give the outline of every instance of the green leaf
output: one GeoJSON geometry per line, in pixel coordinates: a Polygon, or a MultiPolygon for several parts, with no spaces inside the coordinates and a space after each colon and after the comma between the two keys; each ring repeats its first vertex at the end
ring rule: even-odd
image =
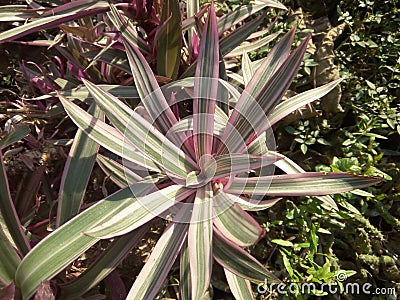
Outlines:
{"type": "MultiPolygon", "coordinates": [[[[289,274],[290,277],[292,277],[294,276],[294,272],[289,259],[284,251],[280,250],[280,252],[282,256],[284,265],[289,274]]],[[[281,241],[283,240],[278,240],[281,241]]],[[[293,244],[292,245],[293,247],[293,244]]]]}
{"type": "Polygon", "coordinates": [[[280,239],[272,239],[271,242],[277,244],[281,246],[289,247],[293,247],[293,243],[292,242],[280,239]]]}
{"type": "Polygon", "coordinates": [[[13,240],[19,251],[24,255],[29,252],[30,248],[31,248],[22,226],[15,208],[14,203],[11,197],[9,186],[4,163],[2,153],[0,150],[0,211],[4,221],[11,236],[13,240]]]}
{"type": "Polygon", "coordinates": [[[303,154],[307,154],[306,153],[308,149],[307,145],[306,144],[302,144],[301,143],[300,148],[303,154]]]}
{"type": "MultiPolygon", "coordinates": [[[[58,202],[58,206],[56,222],[57,227],[61,225],[77,214],[79,211],[92,170],[99,148],[98,144],[87,136],[82,130],[78,129],[76,134],[65,165],[61,180],[58,202]]],[[[98,106],[93,105],[89,108],[88,112],[98,119],[104,119],[104,115],[98,106]]]]}
{"type": "Polygon", "coordinates": [[[27,136],[30,132],[30,130],[28,126],[16,126],[13,131],[9,132],[7,135],[0,140],[0,149],[3,149],[20,140],[27,136]]]}
{"type": "Polygon", "coordinates": [[[181,12],[179,6],[179,1],[175,0],[168,0],[163,2],[160,24],[166,23],[166,27],[164,33],[160,37],[158,41],[157,54],[157,68],[158,74],[173,79],[177,78],[181,55],[182,37],[181,12]]]}
{"type": "Polygon", "coordinates": [[[0,260],[0,282],[6,284],[6,285],[10,284],[13,280],[18,266],[21,260],[13,247],[11,243],[8,239],[0,224],[0,252],[2,255],[3,259],[0,260]]]}

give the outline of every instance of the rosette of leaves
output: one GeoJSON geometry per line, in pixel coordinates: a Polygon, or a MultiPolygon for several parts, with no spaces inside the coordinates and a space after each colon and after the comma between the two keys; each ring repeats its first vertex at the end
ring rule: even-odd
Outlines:
{"type": "Polygon", "coordinates": [[[285,196],[315,196],[336,209],[336,204],[329,195],[377,184],[381,179],[338,173],[305,172],[294,162],[282,155],[267,148],[267,131],[271,126],[296,109],[325,95],[337,85],[337,81],[297,95],[281,103],[281,99],[289,87],[300,65],[308,43],[307,37],[295,50],[291,51],[295,28],[287,33],[275,46],[251,77],[242,93],[237,92],[225,81],[231,96],[225,94],[218,98],[220,77],[226,78],[223,69],[218,24],[212,3],[202,30],[194,77],[178,84],[193,84],[192,112],[187,118],[181,119],[173,96],[167,97],[162,93],[150,66],[130,35],[122,33],[124,47],[136,88],[141,100],[140,110],[134,110],[109,92],[88,80],[82,79],[94,102],[87,112],[62,94],[57,93],[66,112],[79,128],[62,179],[57,216],[57,228],[31,249],[27,249],[21,261],[17,260],[6,283],[13,281],[24,299],[28,299],[41,287],[41,283],[50,280],[101,239],[112,239],[110,246],[88,269],[77,278],[61,287],[61,296],[69,299],[81,295],[107,276],[140,241],[154,220],[171,212],[167,227],[158,240],[149,258],[135,280],[126,299],[154,299],[163,287],[174,263],[179,257],[180,273],[179,298],[184,299],[201,299],[209,297],[213,261],[221,265],[233,295],[238,299],[254,299],[250,282],[280,281],[244,249],[256,243],[265,233],[250,212],[265,209],[279,201],[268,197],[285,196]],[[86,183],[78,182],[79,189],[74,188],[78,175],[73,168],[85,163],[88,167],[78,170],[90,170],[96,156],[98,162],[122,189],[84,209],[79,208],[86,183]],[[100,146],[122,158],[127,169],[119,161],[97,154],[100,146]],[[263,175],[265,168],[274,164],[286,174],[280,175],[263,175]],[[257,176],[244,176],[253,170],[257,176]]]}

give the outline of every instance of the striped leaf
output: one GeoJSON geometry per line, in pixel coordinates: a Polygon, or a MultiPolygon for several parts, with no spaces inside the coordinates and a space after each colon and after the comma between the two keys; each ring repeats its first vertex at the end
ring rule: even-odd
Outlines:
{"type": "Polygon", "coordinates": [[[233,273],[226,269],[224,269],[224,272],[231,292],[235,298],[235,299],[240,300],[255,300],[252,290],[250,281],[239,276],[233,273]]]}
{"type": "Polygon", "coordinates": [[[121,50],[117,49],[108,48],[104,48],[100,50],[96,50],[85,52],[81,55],[88,59],[92,59],[91,64],[98,60],[98,61],[103,62],[120,69],[121,70],[129,74],[131,74],[131,69],[130,69],[128,64],[127,63],[127,58],[125,52],[121,50]]]}
{"type": "Polygon", "coordinates": [[[118,266],[134,247],[136,247],[141,241],[150,228],[150,224],[147,224],[121,237],[116,238],[96,260],[96,261],[87,268],[80,276],[64,285],[60,286],[61,290],[61,294],[64,299],[74,299],[84,294],[96,285],[113,271],[118,266]]]}
{"type": "Polygon", "coordinates": [[[242,21],[248,17],[267,7],[271,7],[280,9],[287,10],[285,6],[278,2],[272,1],[263,1],[263,4],[254,4],[242,5],[238,9],[233,11],[226,14],[218,20],[218,30],[220,34],[224,33],[224,32],[242,21]]]}
{"type": "Polygon", "coordinates": [[[77,126],[87,134],[91,138],[105,148],[127,160],[128,160],[145,167],[153,171],[161,172],[161,169],[156,164],[146,157],[138,153],[135,147],[126,141],[125,137],[121,133],[113,127],[95,118],[60,94],[58,96],[66,111],[77,126]]]}
{"type": "MultiPolygon", "coordinates": [[[[16,284],[21,290],[23,298],[27,299],[32,296],[39,286],[42,281],[49,280],[98,241],[98,239],[83,234],[83,232],[106,221],[117,212],[127,207],[137,200],[132,195],[130,188],[125,188],[98,202],[69,221],[54,231],[33,248],[22,261],[17,270],[15,278],[16,284]]],[[[154,182],[150,182],[135,184],[131,186],[135,191],[135,195],[146,195],[148,191],[154,187],[154,182]]]]}
{"type": "Polygon", "coordinates": [[[131,45],[135,45],[137,47],[146,54],[150,54],[150,50],[147,44],[138,34],[136,28],[130,25],[128,19],[123,17],[113,4],[109,4],[110,10],[107,15],[116,28],[120,31],[123,36],[131,45]]]}
{"type": "Polygon", "coordinates": [[[133,47],[128,43],[124,43],[131,69],[138,92],[144,106],[149,114],[154,125],[165,135],[171,127],[177,122],[177,120],[169,106],[167,101],[164,96],[150,67],[144,57],[137,48],[133,47]]]}
{"type": "MultiPolygon", "coordinates": [[[[99,147],[97,143],[88,137],[82,130],[78,129],[68,156],[64,169],[61,180],[57,211],[56,226],[60,226],[78,213],[85,193],[87,184],[89,180],[99,147]]],[[[104,115],[98,106],[92,104],[88,112],[98,119],[104,119],[104,115]]]]}
{"type": "Polygon", "coordinates": [[[281,198],[272,199],[270,200],[263,200],[261,201],[257,199],[255,200],[246,198],[231,194],[225,193],[225,194],[230,200],[231,201],[237,204],[243,209],[247,211],[259,211],[264,210],[271,207],[277,203],[281,198]]]}
{"type": "Polygon", "coordinates": [[[334,173],[307,172],[307,173],[268,176],[249,178],[234,178],[233,182],[225,191],[233,194],[249,194],[275,196],[319,196],[337,193],[347,192],[354,189],[366,187],[379,183],[383,179],[354,175],[340,172],[334,173]]]}
{"type": "MultiPolygon", "coordinates": [[[[132,86],[108,85],[101,84],[103,85],[96,85],[100,88],[110,93],[114,96],[118,98],[135,99],[139,98],[139,95],[137,91],[136,87],[132,86]]],[[[59,91],[59,95],[60,94],[69,99],[91,99],[93,98],[86,87],[87,86],[82,86],[69,90],[65,90],[59,91]]],[[[48,94],[50,95],[45,95],[41,97],[31,98],[34,100],[38,100],[45,99],[51,97],[57,96],[56,92],[48,94]]]]}
{"type": "Polygon", "coordinates": [[[112,123],[119,131],[124,133],[125,143],[123,147],[128,144],[132,144],[138,150],[151,159],[157,164],[163,167],[171,176],[185,178],[187,172],[196,169],[196,164],[192,159],[176,146],[161,133],[152,126],[149,122],[136,112],[132,110],[121,102],[121,101],[110,94],[87,81],[83,80],[85,84],[97,103],[103,110],[112,123]]]}
{"type": "Polygon", "coordinates": [[[234,49],[224,56],[226,58],[234,57],[239,56],[243,53],[247,53],[258,50],[260,48],[265,46],[271,42],[278,37],[281,33],[281,31],[276,31],[278,32],[272,33],[258,40],[251,42],[246,42],[239,46],[234,49]]]}
{"type": "Polygon", "coordinates": [[[121,188],[126,188],[129,184],[141,181],[144,179],[130,169],[122,165],[116,161],[109,158],[98,153],[96,160],[98,164],[106,175],[117,185],[121,188]]]}
{"type": "Polygon", "coordinates": [[[191,293],[192,287],[190,270],[189,253],[187,241],[187,238],[186,240],[182,247],[180,255],[180,264],[179,268],[180,274],[180,282],[179,289],[180,299],[185,300],[190,300],[191,298],[191,293]]]}
{"type": "Polygon", "coordinates": [[[212,177],[214,180],[244,172],[247,172],[268,165],[272,164],[276,161],[277,157],[272,155],[264,156],[259,156],[244,154],[228,154],[224,155],[216,156],[215,160],[211,160],[206,163],[204,167],[205,171],[212,170],[216,170],[212,177]]]}
{"type": "Polygon", "coordinates": [[[0,224],[0,253],[2,253],[3,259],[0,260],[0,282],[6,285],[10,284],[13,280],[18,266],[21,260],[16,251],[13,247],[11,243],[8,239],[0,224]]]}
{"type": "Polygon", "coordinates": [[[292,97],[288,99],[277,105],[268,117],[269,122],[271,127],[273,125],[286,116],[307,104],[311,103],[320,98],[324,96],[334,89],[343,79],[338,79],[322,86],[312,89],[292,97]]]}
{"type": "Polygon", "coordinates": [[[210,7],[209,15],[204,26],[199,49],[198,62],[195,75],[193,113],[193,123],[194,145],[198,161],[203,155],[210,155],[212,151],[213,147],[214,118],[218,86],[219,70],[219,42],[216,17],[213,2],[210,7]]]}
{"type": "Polygon", "coordinates": [[[26,5],[5,5],[0,7],[0,22],[13,22],[24,21],[28,19],[37,17],[39,15],[34,11],[29,11],[29,7],[26,5]]]}
{"type": "MultiPolygon", "coordinates": [[[[225,127],[228,119],[227,117],[222,110],[222,109],[217,106],[216,105],[216,109],[214,117],[214,129],[213,134],[217,136],[221,135],[222,134],[225,127]]],[[[193,131],[193,116],[189,116],[179,121],[173,126],[171,127],[170,132],[178,132],[193,131]]]]}
{"type": "Polygon", "coordinates": [[[89,1],[85,0],[79,0],[59,6],[54,9],[50,9],[44,13],[37,19],[33,21],[0,33],[0,43],[8,42],[25,36],[36,31],[49,28],[80,18],[105,12],[109,9],[109,4],[105,1],[93,0],[89,1]]]}
{"type": "Polygon", "coordinates": [[[245,146],[237,142],[237,135],[239,134],[246,143],[255,135],[259,135],[269,127],[268,122],[265,122],[265,118],[281,99],[283,95],[289,87],[296,73],[304,55],[308,42],[309,36],[300,45],[285,61],[267,82],[262,74],[264,68],[260,67],[242,94],[235,107],[228,122],[233,125],[227,127],[221,139],[226,146],[220,150],[222,155],[228,149],[232,152],[241,152],[245,146]],[[237,134],[232,134],[236,128],[237,134]],[[251,120],[247,119],[251,116],[251,120]]]}
{"type": "MultiPolygon", "coordinates": [[[[237,29],[222,38],[221,39],[219,45],[220,49],[221,57],[223,57],[234,49],[247,39],[257,28],[264,20],[264,16],[260,16],[246,23],[237,29]]],[[[197,64],[197,59],[181,76],[181,78],[190,77],[194,75],[197,64]]]]}
{"type": "Polygon", "coordinates": [[[128,295],[127,300],[154,299],[160,289],[164,286],[167,276],[181,249],[187,235],[189,224],[186,222],[179,222],[182,220],[190,220],[190,208],[184,205],[169,225],[159,239],[145,265],[137,277],[128,295]]]}
{"type": "Polygon", "coordinates": [[[214,196],[213,202],[214,214],[214,219],[213,221],[215,226],[223,236],[241,247],[246,247],[255,244],[265,233],[256,220],[255,220],[236,203],[233,203],[227,195],[220,190],[214,196]]]}
{"type": "MultiPolygon", "coordinates": [[[[185,133],[172,133],[171,135],[170,128],[177,123],[177,120],[162,92],[152,71],[152,70],[143,56],[137,48],[132,46],[128,43],[124,42],[129,62],[134,78],[135,83],[138,88],[138,92],[144,106],[156,128],[165,135],[169,133],[168,138],[176,145],[181,145],[181,141],[183,141],[183,148],[187,154],[193,157],[194,153],[193,145],[190,144],[185,133]]],[[[174,87],[174,84],[170,84],[169,87],[174,87]]]]}
{"type": "Polygon", "coordinates": [[[197,190],[196,196],[194,202],[192,215],[188,231],[188,249],[190,269],[191,279],[191,299],[201,299],[206,293],[209,288],[212,270],[212,204],[213,200],[211,184],[209,182],[207,185],[197,190]]]}
{"type": "Polygon", "coordinates": [[[243,75],[244,85],[247,86],[250,80],[253,76],[254,75],[254,71],[251,60],[250,59],[248,55],[245,51],[243,51],[242,58],[242,71],[243,75]]]}
{"type": "MultiPolygon", "coordinates": [[[[289,174],[306,173],[306,171],[304,170],[297,164],[293,161],[287,157],[279,153],[271,151],[271,154],[276,155],[282,158],[282,159],[276,162],[275,163],[276,166],[286,173],[289,174]]],[[[335,210],[338,210],[338,207],[334,200],[331,196],[327,195],[325,196],[318,196],[317,198],[324,203],[335,210]]]]}
{"type": "Polygon", "coordinates": [[[194,190],[187,189],[177,185],[173,185],[151,193],[147,195],[139,198],[130,205],[119,211],[114,213],[114,215],[106,221],[86,231],[85,234],[98,238],[106,239],[125,234],[141,226],[147,222],[160,215],[168,209],[193,194],[194,190]]]}
{"type": "Polygon", "coordinates": [[[259,262],[246,251],[241,248],[234,243],[225,238],[216,230],[214,230],[213,241],[213,252],[215,260],[224,268],[242,278],[258,282],[263,282],[267,279],[270,282],[281,282],[259,262]]]}

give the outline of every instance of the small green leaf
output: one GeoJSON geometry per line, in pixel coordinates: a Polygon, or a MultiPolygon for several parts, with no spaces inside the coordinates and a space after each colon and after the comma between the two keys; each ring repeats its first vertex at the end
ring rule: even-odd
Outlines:
{"type": "Polygon", "coordinates": [[[306,154],[308,149],[307,145],[306,144],[302,144],[301,143],[300,148],[303,154],[306,154]]]}
{"type": "Polygon", "coordinates": [[[281,246],[289,247],[293,247],[295,245],[292,242],[280,239],[274,239],[270,241],[281,246]]]}
{"type": "Polygon", "coordinates": [[[280,252],[282,256],[284,265],[289,274],[290,277],[293,277],[294,276],[294,272],[291,264],[289,259],[284,251],[280,251],[280,252]]]}
{"type": "Polygon", "coordinates": [[[0,149],[3,149],[20,140],[27,136],[30,132],[30,130],[28,126],[17,126],[14,130],[10,132],[4,137],[0,140],[0,149]]]}

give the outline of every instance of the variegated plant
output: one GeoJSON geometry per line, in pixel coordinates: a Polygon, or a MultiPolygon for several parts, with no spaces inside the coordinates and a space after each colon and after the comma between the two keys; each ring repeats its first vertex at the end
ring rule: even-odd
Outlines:
{"type": "MultiPolygon", "coordinates": [[[[164,93],[131,32],[120,27],[123,44],[141,103],[135,110],[106,90],[88,80],[82,79],[86,89],[94,100],[87,112],[59,91],[58,96],[65,110],[79,129],[69,156],[61,185],[56,229],[33,248],[27,248],[23,260],[16,259],[15,284],[24,299],[30,298],[37,290],[41,282],[51,279],[101,239],[112,239],[111,244],[99,259],[79,277],[61,287],[62,298],[69,299],[80,295],[108,275],[147,232],[153,220],[163,216],[167,221],[167,227],[157,242],[149,258],[130,289],[127,299],[154,299],[165,284],[167,276],[175,261],[179,258],[180,272],[179,298],[184,299],[206,299],[209,295],[214,260],[223,267],[229,287],[236,299],[254,299],[250,282],[280,281],[244,249],[254,244],[266,233],[253,218],[250,212],[266,209],[278,201],[277,196],[316,196],[334,209],[336,205],[329,194],[344,192],[376,184],[378,179],[339,173],[305,172],[291,160],[267,147],[271,126],[290,113],[328,93],[337,85],[337,81],[300,94],[283,102],[281,100],[295,76],[308,44],[308,37],[295,49],[291,51],[295,28],[287,33],[276,45],[256,70],[245,65],[243,70],[245,89],[240,93],[229,83],[221,79],[226,77],[222,62],[225,54],[230,53],[230,43],[219,37],[225,23],[217,21],[212,3],[202,30],[197,60],[185,75],[195,75],[173,83],[176,87],[184,89],[192,96],[190,110],[182,120],[179,112],[180,104],[173,94],[164,93]],[[91,170],[96,154],[98,163],[121,189],[86,209],[78,212],[85,185],[74,182],[78,175],[74,170],[91,170]],[[99,145],[117,155],[122,160],[116,160],[98,153],[99,145]],[[269,166],[276,166],[287,174],[281,175],[268,174],[269,166]],[[86,163],[88,168],[77,167],[86,163]]],[[[117,10],[111,5],[111,15],[117,28],[120,21],[117,10]]],[[[169,70],[171,77],[176,76],[175,62],[167,65],[175,67],[169,70]]]]}

